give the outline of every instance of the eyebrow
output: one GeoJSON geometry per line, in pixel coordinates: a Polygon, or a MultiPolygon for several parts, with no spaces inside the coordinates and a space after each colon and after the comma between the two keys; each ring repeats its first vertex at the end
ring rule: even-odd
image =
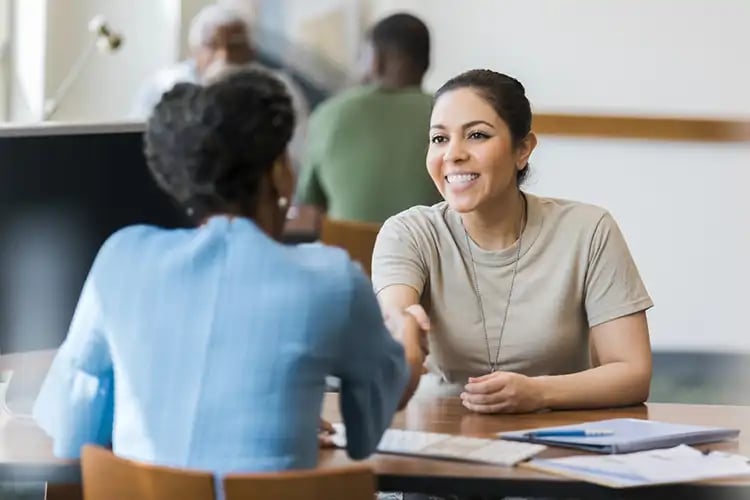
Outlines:
{"type": "MultiPolygon", "coordinates": [[[[471,127],[482,124],[494,129],[495,127],[487,121],[481,120],[474,120],[463,124],[461,128],[465,130],[471,127]]],[[[430,129],[438,129],[445,130],[447,127],[441,124],[435,124],[430,126],[430,129]]]]}

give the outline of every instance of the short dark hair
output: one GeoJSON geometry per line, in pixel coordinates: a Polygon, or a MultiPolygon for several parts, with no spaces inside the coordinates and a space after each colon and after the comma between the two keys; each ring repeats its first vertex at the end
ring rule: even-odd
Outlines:
{"type": "Polygon", "coordinates": [[[261,180],[270,170],[276,160],[285,152],[292,135],[295,121],[291,100],[283,83],[264,70],[248,69],[233,74],[207,87],[190,84],[179,84],[163,95],[148,121],[144,139],[146,159],[151,173],[160,187],[197,218],[237,207],[249,216],[254,212],[261,180]]]}
{"type": "MultiPolygon", "coordinates": [[[[486,69],[475,69],[463,73],[449,80],[438,89],[434,96],[436,102],[444,93],[462,88],[470,88],[474,90],[486,101],[491,105],[497,114],[508,126],[514,147],[531,132],[532,116],[531,107],[523,85],[516,79],[507,75],[486,69]]],[[[522,184],[529,174],[529,164],[517,173],[517,184],[522,184]]]]}
{"type": "Polygon", "coordinates": [[[429,68],[430,50],[430,39],[428,27],[419,19],[411,14],[399,13],[387,17],[381,20],[371,29],[370,38],[376,50],[386,52],[390,50],[395,51],[408,58],[416,69],[424,73],[429,68]]]}

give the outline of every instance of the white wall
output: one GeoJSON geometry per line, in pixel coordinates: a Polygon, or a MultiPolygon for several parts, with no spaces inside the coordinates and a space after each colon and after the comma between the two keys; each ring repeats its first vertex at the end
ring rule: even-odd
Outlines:
{"type": "Polygon", "coordinates": [[[451,0],[368,0],[375,18],[396,11],[408,11],[418,15],[431,27],[434,42],[433,65],[427,84],[433,89],[458,72],[475,67],[487,67],[516,76],[524,83],[537,111],[554,112],[616,113],[727,116],[750,116],[750,2],[743,0],[475,0],[465,2],[451,0]]]}
{"type": "Polygon", "coordinates": [[[746,195],[750,184],[750,144],[730,144],[716,145],[618,140],[585,141],[548,136],[541,138],[533,163],[533,173],[528,186],[530,191],[544,195],[589,201],[608,208],[621,226],[655,305],[649,315],[654,348],[672,349],[728,351],[735,350],[750,351],[747,316],[750,293],[750,198],[746,195]]]}
{"type": "Polygon", "coordinates": [[[47,98],[52,96],[76,59],[92,37],[87,30],[88,21],[97,14],[104,15],[112,29],[123,34],[124,42],[121,49],[113,54],[95,53],[61,104],[53,119],[57,121],[106,121],[126,118],[131,107],[136,91],[146,78],[162,67],[174,62],[179,55],[180,0],[75,0],[71,1],[51,1],[48,6],[46,40],[45,75],[44,85],[47,98]]]}
{"type": "Polygon", "coordinates": [[[309,47],[326,53],[330,62],[342,67],[352,66],[356,61],[359,47],[357,43],[361,37],[360,14],[360,2],[348,0],[317,0],[313,2],[306,0],[274,0],[284,2],[288,14],[285,18],[284,32],[287,33],[292,43],[309,47]]]}
{"type": "Polygon", "coordinates": [[[205,6],[214,2],[210,0],[182,0],[180,3],[180,31],[179,35],[180,59],[189,57],[190,50],[189,52],[188,36],[190,25],[194,16],[205,6]]]}
{"type": "MultiPolygon", "coordinates": [[[[370,9],[374,18],[402,9],[419,15],[431,28],[434,49],[427,87],[433,89],[458,72],[476,67],[487,67],[514,75],[524,83],[536,112],[565,112],[750,118],[750,2],[734,0],[477,0],[370,0],[370,9]]],[[[735,350],[750,351],[750,338],[746,313],[750,299],[750,151],[750,144],[680,143],[648,141],[579,139],[543,136],[533,159],[534,174],[527,189],[540,194],[589,201],[609,208],[622,227],[656,306],[649,315],[654,349],[735,350]]]]}
{"type": "Polygon", "coordinates": [[[42,115],[44,99],[44,84],[45,70],[44,65],[47,0],[23,0],[15,2],[13,10],[13,39],[11,45],[11,66],[10,119],[21,121],[31,121],[42,115]]]}
{"type": "MultiPolygon", "coordinates": [[[[97,14],[104,16],[113,30],[123,34],[125,40],[121,49],[112,54],[94,53],[53,116],[54,121],[90,122],[128,119],[136,93],[143,83],[158,70],[172,64],[188,55],[187,36],[191,20],[198,11],[214,0],[73,0],[59,1],[37,0],[17,0],[14,23],[13,58],[17,67],[18,76],[13,87],[11,120],[17,122],[32,122],[41,120],[44,100],[53,96],[79,56],[93,37],[87,30],[88,21],[97,14]]],[[[234,6],[251,18],[256,0],[219,0],[223,3],[234,6]]]]}
{"type": "Polygon", "coordinates": [[[10,83],[12,76],[11,72],[12,68],[10,63],[11,59],[11,34],[12,16],[11,3],[8,1],[0,1],[0,120],[7,120],[9,113],[10,97],[10,83]]]}
{"type": "Polygon", "coordinates": [[[361,37],[361,8],[363,4],[360,0],[233,0],[234,5],[253,5],[258,40],[267,54],[302,73],[311,81],[328,90],[335,90],[346,86],[346,70],[355,64],[361,37]]]}

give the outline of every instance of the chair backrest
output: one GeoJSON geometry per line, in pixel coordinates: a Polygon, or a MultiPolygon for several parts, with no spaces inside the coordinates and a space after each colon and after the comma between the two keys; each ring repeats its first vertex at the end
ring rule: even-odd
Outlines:
{"type": "Polygon", "coordinates": [[[346,250],[352,259],[360,263],[366,274],[370,277],[372,254],[375,242],[381,224],[333,220],[325,218],[322,223],[320,237],[321,242],[328,245],[340,247],[346,250]]]}
{"type": "Polygon", "coordinates": [[[225,477],[223,483],[226,500],[263,500],[274,499],[297,500],[374,500],[376,488],[374,475],[371,469],[365,466],[358,465],[350,467],[283,472],[263,474],[232,474],[225,477]]]}
{"type": "Polygon", "coordinates": [[[215,500],[213,473],[201,472],[169,468],[144,464],[117,457],[110,451],[100,447],[88,445],[83,447],[81,460],[84,500],[215,500]]]}

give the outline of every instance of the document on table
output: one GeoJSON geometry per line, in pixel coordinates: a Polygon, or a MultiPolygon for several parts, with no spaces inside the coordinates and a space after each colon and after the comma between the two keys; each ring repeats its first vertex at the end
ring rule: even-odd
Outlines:
{"type": "Polygon", "coordinates": [[[572,456],[555,459],[535,459],[521,466],[533,469],[615,488],[622,488],[733,477],[750,476],[750,464],[747,457],[720,452],[705,453],[686,445],[681,445],[676,447],[617,455],[588,455],[572,456]]]}
{"type": "Polygon", "coordinates": [[[567,447],[602,453],[629,453],[661,448],[670,448],[680,445],[692,445],[736,438],[739,433],[738,429],[689,425],[630,418],[617,418],[586,423],[499,433],[503,439],[537,443],[552,446],[567,447]]]}
{"type": "MultiPolygon", "coordinates": [[[[395,429],[387,429],[383,435],[377,447],[377,452],[417,456],[429,458],[437,458],[487,463],[496,465],[511,466],[528,459],[547,448],[542,445],[498,440],[494,439],[426,432],[395,429]]],[[[335,434],[331,437],[333,442],[338,447],[346,448],[346,430],[342,424],[334,423],[335,434]]]]}

